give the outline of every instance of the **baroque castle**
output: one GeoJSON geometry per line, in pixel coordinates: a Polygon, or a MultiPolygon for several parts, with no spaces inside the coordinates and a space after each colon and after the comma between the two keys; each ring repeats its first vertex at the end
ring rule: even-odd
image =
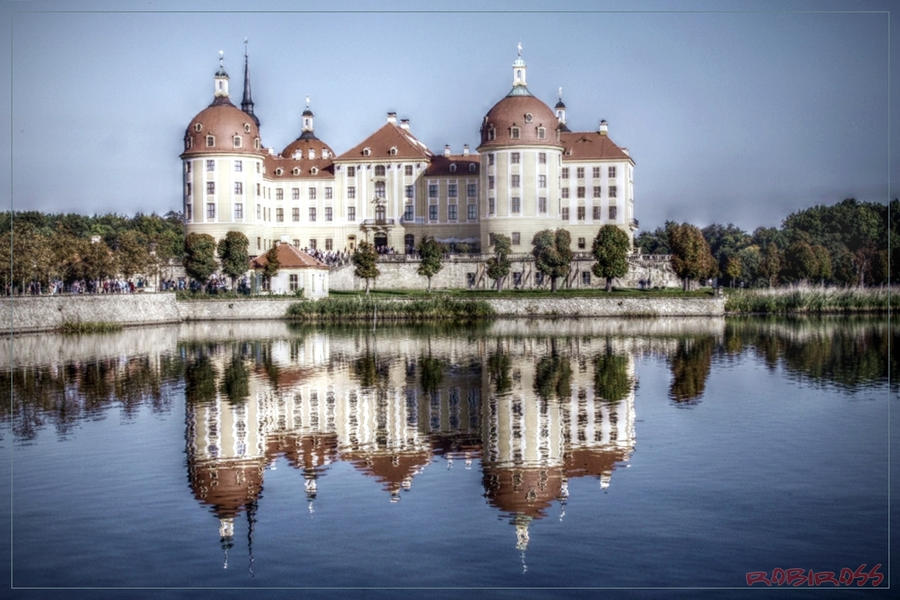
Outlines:
{"type": "Polygon", "coordinates": [[[578,132],[569,130],[561,94],[553,110],[528,90],[521,44],[512,66],[512,89],[487,112],[480,124],[480,141],[474,153],[467,145],[456,155],[448,147],[436,154],[413,134],[408,120],[389,112],[385,123],[353,147],[339,154],[316,135],[310,103],[302,110],[300,135],[279,153],[263,144],[252,98],[247,55],[245,50],[243,93],[240,109],[232,103],[222,52],[214,79],[214,101],[191,120],[184,134],[183,168],[184,172],[183,200],[187,233],[207,233],[218,241],[229,231],[241,231],[250,240],[250,256],[260,255],[280,241],[323,252],[352,251],[360,241],[368,240],[382,251],[411,252],[426,235],[457,248],[489,252],[495,233],[509,236],[514,253],[529,253],[535,232],[563,227],[570,232],[573,252],[588,252],[599,228],[609,223],[621,227],[631,240],[638,221],[634,218],[633,158],[609,138],[607,121],[601,121],[596,131],[578,132]]]}

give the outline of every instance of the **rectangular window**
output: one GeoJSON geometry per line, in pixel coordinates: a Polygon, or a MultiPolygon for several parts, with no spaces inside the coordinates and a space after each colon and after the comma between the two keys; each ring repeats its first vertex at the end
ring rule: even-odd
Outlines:
{"type": "Polygon", "coordinates": [[[579,237],[577,241],[578,248],[581,249],[585,249],[586,245],[586,239],[583,237],[579,237]]]}
{"type": "Polygon", "coordinates": [[[333,219],[333,211],[332,207],[328,206],[329,207],[325,207],[325,221],[330,223],[333,219]]]}
{"type": "Polygon", "coordinates": [[[455,183],[448,183],[448,197],[455,198],[457,197],[457,184],[455,183]]]}
{"type": "Polygon", "coordinates": [[[256,206],[256,218],[257,220],[261,220],[261,207],[258,203],[256,206]]]}
{"type": "Polygon", "coordinates": [[[512,273],[513,277],[513,283],[515,287],[517,287],[521,285],[522,281],[522,273],[521,271],[517,271],[512,273]]]}
{"type": "Polygon", "coordinates": [[[192,192],[192,184],[190,183],[186,183],[185,186],[185,195],[187,196],[191,196],[192,192]]]}
{"type": "Polygon", "coordinates": [[[519,164],[520,162],[520,153],[518,152],[512,152],[511,155],[511,164],[519,164]]]}
{"type": "Polygon", "coordinates": [[[309,221],[311,222],[315,222],[316,220],[316,208],[314,207],[310,207],[309,210],[309,221]]]}
{"type": "Polygon", "coordinates": [[[601,196],[601,186],[594,186],[593,189],[593,197],[596,198],[600,198],[601,196]]]}
{"type": "Polygon", "coordinates": [[[475,221],[477,218],[477,204],[467,204],[467,220],[471,221],[475,221]]]}
{"type": "Polygon", "coordinates": [[[577,219],[581,221],[585,220],[586,210],[587,209],[583,206],[578,206],[577,209],[577,219]]]}
{"type": "Polygon", "coordinates": [[[546,164],[547,160],[547,156],[546,152],[540,152],[538,155],[538,160],[539,164],[546,164]]]}
{"type": "Polygon", "coordinates": [[[215,203],[207,203],[207,213],[206,215],[208,220],[214,220],[216,211],[215,210],[215,203]]]}
{"type": "Polygon", "coordinates": [[[308,192],[308,196],[310,200],[315,200],[316,198],[316,188],[309,188],[308,192]]]}
{"type": "Polygon", "coordinates": [[[376,165],[375,168],[375,176],[381,177],[385,176],[385,166],[383,165],[376,165]]]}
{"type": "Polygon", "coordinates": [[[453,221],[457,220],[457,204],[448,204],[448,220],[453,221]]]}
{"type": "Polygon", "coordinates": [[[279,207],[280,208],[276,208],[276,221],[279,222],[283,222],[284,218],[283,209],[279,207]]]}
{"type": "Polygon", "coordinates": [[[477,196],[477,184],[473,183],[469,183],[467,186],[467,197],[469,198],[473,198],[477,196]]]}
{"type": "Polygon", "coordinates": [[[491,190],[495,189],[495,177],[493,176],[488,176],[488,188],[491,190]]]}
{"type": "Polygon", "coordinates": [[[519,188],[520,186],[520,176],[516,174],[512,175],[511,176],[511,187],[514,188],[519,188]]]}
{"type": "Polygon", "coordinates": [[[209,172],[213,172],[215,169],[215,160],[211,159],[207,160],[206,161],[206,171],[209,172]]]}
{"type": "Polygon", "coordinates": [[[591,275],[590,271],[583,271],[582,274],[582,283],[585,285],[590,285],[591,283],[591,275]]]}
{"type": "Polygon", "coordinates": [[[191,162],[187,161],[189,162],[185,162],[185,173],[190,174],[192,169],[191,162]]]}
{"type": "Polygon", "coordinates": [[[570,192],[569,188],[565,187],[564,186],[561,190],[561,197],[567,200],[570,196],[569,197],[570,192]]]}
{"type": "Polygon", "coordinates": [[[510,130],[510,135],[511,139],[519,139],[520,135],[520,129],[517,127],[511,127],[510,130]]]}
{"type": "Polygon", "coordinates": [[[256,185],[256,194],[257,196],[261,196],[261,185],[262,184],[258,183],[256,185]]]}
{"type": "Polygon", "coordinates": [[[293,246],[299,248],[300,246],[300,240],[295,238],[295,239],[292,240],[293,246]]]}
{"type": "Polygon", "coordinates": [[[615,166],[612,166],[608,167],[608,177],[611,178],[615,178],[616,176],[616,168],[615,166]]]}
{"type": "Polygon", "coordinates": [[[495,199],[493,198],[489,198],[488,201],[488,214],[490,215],[494,215],[495,213],[495,199]]]}
{"type": "Polygon", "coordinates": [[[410,199],[414,198],[414,186],[412,185],[408,185],[406,186],[405,187],[405,198],[410,199]]]}
{"type": "Polygon", "coordinates": [[[600,167],[592,167],[592,176],[595,180],[596,179],[600,178],[600,167]]]}
{"type": "Polygon", "coordinates": [[[234,163],[234,171],[237,172],[242,172],[242,160],[235,160],[234,163]]]}
{"type": "Polygon", "coordinates": [[[214,194],[215,192],[215,182],[211,181],[207,182],[206,183],[206,193],[209,194],[214,194]]]}
{"type": "Polygon", "coordinates": [[[259,250],[261,249],[261,239],[262,238],[258,237],[256,239],[256,249],[259,250]]]}
{"type": "Polygon", "coordinates": [[[565,167],[561,169],[561,178],[564,179],[569,179],[569,167],[565,167]]]}
{"type": "Polygon", "coordinates": [[[538,127],[537,130],[537,135],[538,139],[545,139],[545,135],[546,131],[544,127],[538,127]]]}
{"type": "Polygon", "coordinates": [[[325,187],[325,199],[329,200],[333,198],[333,191],[332,187],[325,187]]]}
{"type": "Polygon", "coordinates": [[[292,207],[292,221],[295,222],[299,222],[300,218],[300,210],[298,207],[294,207],[293,209],[292,207]]]}
{"type": "Polygon", "coordinates": [[[354,166],[348,166],[347,169],[347,176],[350,177],[355,177],[356,171],[356,167],[354,166]]]}
{"type": "Polygon", "coordinates": [[[309,248],[315,250],[317,246],[317,239],[313,238],[309,240],[309,248]]]}
{"type": "Polygon", "coordinates": [[[495,156],[493,153],[489,153],[488,156],[488,162],[489,166],[493,166],[495,163],[495,156]]]}
{"type": "Polygon", "coordinates": [[[519,214],[521,211],[521,204],[520,197],[515,196],[511,198],[511,214],[519,214]]]}
{"type": "Polygon", "coordinates": [[[511,243],[514,245],[519,245],[521,240],[520,236],[520,232],[512,232],[511,235],[511,243]]]}
{"type": "Polygon", "coordinates": [[[186,204],[185,207],[185,218],[188,222],[192,220],[192,205],[190,204],[186,204]]]}
{"type": "Polygon", "coordinates": [[[405,177],[406,176],[412,176],[413,174],[413,169],[412,165],[405,165],[404,170],[405,177]]]}
{"type": "Polygon", "coordinates": [[[325,243],[325,250],[330,252],[333,248],[333,242],[332,238],[326,238],[325,243]]]}
{"type": "Polygon", "coordinates": [[[438,219],[438,206],[434,204],[433,205],[429,205],[429,220],[432,221],[437,221],[438,219]]]}
{"type": "Polygon", "coordinates": [[[235,182],[234,185],[234,194],[237,195],[242,195],[243,191],[242,190],[242,182],[235,182]]]}
{"type": "Polygon", "coordinates": [[[356,211],[355,207],[348,207],[347,210],[347,220],[350,222],[355,222],[356,218],[356,211]]]}
{"type": "Polygon", "coordinates": [[[569,207],[563,207],[561,210],[561,216],[562,220],[567,221],[569,220],[569,216],[570,210],[569,212],[569,207]]]}
{"type": "Polygon", "coordinates": [[[403,220],[411,223],[414,219],[414,208],[413,204],[406,204],[405,206],[403,220]]]}
{"type": "Polygon", "coordinates": [[[541,214],[547,214],[547,197],[538,197],[538,212],[541,214]]]}
{"type": "Polygon", "coordinates": [[[284,199],[283,189],[279,188],[277,189],[276,190],[276,200],[280,201],[284,199]]]}
{"type": "Polygon", "coordinates": [[[289,287],[290,291],[297,291],[299,287],[298,282],[298,274],[289,274],[289,287]]]}
{"type": "Polygon", "coordinates": [[[610,198],[616,198],[617,196],[617,186],[613,185],[612,184],[609,188],[608,193],[610,198]]]}
{"type": "Polygon", "coordinates": [[[594,220],[600,220],[601,218],[601,207],[597,206],[594,206],[592,211],[592,215],[594,220]]]}
{"type": "Polygon", "coordinates": [[[347,189],[347,198],[350,199],[355,199],[356,195],[356,190],[355,186],[349,186],[347,189]]]}
{"type": "Polygon", "coordinates": [[[545,189],[546,187],[546,175],[539,175],[538,178],[539,188],[545,189]]]}
{"type": "Polygon", "coordinates": [[[579,179],[583,179],[585,174],[585,170],[584,167],[577,167],[576,172],[576,177],[579,179]]]}
{"type": "Polygon", "coordinates": [[[256,168],[256,172],[259,173],[261,172],[261,163],[257,162],[255,164],[256,168]]]}
{"type": "Polygon", "coordinates": [[[617,207],[615,206],[610,206],[609,209],[609,219],[614,221],[617,217],[617,207]]]}
{"type": "Polygon", "coordinates": [[[429,183],[428,186],[428,197],[431,198],[437,198],[438,196],[438,185],[433,183],[429,183]]]}
{"type": "Polygon", "coordinates": [[[585,187],[583,186],[578,186],[577,189],[577,197],[580,198],[584,198],[585,196],[585,187]]]}
{"type": "Polygon", "coordinates": [[[374,186],[375,196],[377,198],[385,198],[385,181],[377,181],[374,186]]]}
{"type": "Polygon", "coordinates": [[[292,200],[297,201],[300,199],[300,192],[299,188],[292,188],[292,200]]]}

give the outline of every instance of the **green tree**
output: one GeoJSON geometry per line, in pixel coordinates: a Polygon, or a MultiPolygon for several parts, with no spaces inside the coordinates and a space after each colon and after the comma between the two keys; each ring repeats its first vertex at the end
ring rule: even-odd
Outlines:
{"type": "Polygon", "coordinates": [[[507,276],[510,270],[510,264],[508,257],[511,250],[511,241],[509,237],[502,234],[497,234],[493,235],[494,256],[489,259],[486,264],[486,270],[488,277],[496,282],[497,292],[501,291],[503,278],[507,276]]]}
{"type": "Polygon", "coordinates": [[[670,389],[670,398],[678,403],[694,403],[702,396],[710,370],[715,340],[711,337],[701,337],[699,338],[679,341],[674,355],[671,359],[672,382],[670,389]]]}
{"type": "Polygon", "coordinates": [[[762,259],[762,255],[759,247],[755,245],[751,245],[742,249],[738,252],[736,257],[740,264],[741,278],[750,285],[756,285],[757,280],[760,276],[760,267],[762,259]]]}
{"type": "Polygon", "coordinates": [[[769,287],[773,287],[777,283],[780,271],[781,271],[783,262],[783,254],[774,242],[770,242],[765,247],[761,254],[761,259],[759,269],[760,275],[766,279],[769,287]]]}
{"type": "Polygon", "coordinates": [[[418,247],[418,251],[421,258],[420,264],[417,271],[420,276],[425,276],[428,282],[427,289],[430,293],[431,287],[432,277],[436,274],[443,268],[442,261],[444,251],[443,246],[432,237],[427,236],[423,238],[418,247]]]}
{"type": "Polygon", "coordinates": [[[370,281],[376,279],[380,273],[377,267],[377,253],[375,247],[367,241],[363,241],[358,246],[352,256],[352,261],[355,267],[354,275],[365,280],[365,294],[369,295],[370,281]]]}
{"type": "Polygon", "coordinates": [[[691,281],[715,276],[717,269],[716,264],[709,247],[701,231],[695,226],[685,223],[671,226],[669,230],[669,242],[673,253],[671,261],[673,269],[678,276],[683,279],[683,290],[689,290],[691,281]]]}
{"type": "Polygon", "coordinates": [[[606,292],[611,291],[613,278],[622,277],[628,273],[627,255],[630,249],[628,235],[621,229],[613,225],[604,225],[599,231],[593,242],[592,252],[596,261],[592,268],[593,275],[606,279],[606,292]]]}
{"type": "Polygon", "coordinates": [[[263,268],[263,276],[267,283],[270,290],[271,290],[271,281],[277,274],[280,268],[280,262],[277,253],[277,244],[269,249],[264,256],[265,256],[266,261],[263,268]]]}
{"type": "Polygon", "coordinates": [[[535,259],[535,269],[551,279],[551,291],[555,292],[557,288],[557,280],[560,276],[564,278],[570,273],[572,256],[571,247],[571,238],[569,232],[564,229],[557,229],[553,231],[548,229],[537,232],[534,236],[532,242],[534,247],[532,253],[535,259]]]}
{"type": "Polygon", "coordinates": [[[742,262],[738,253],[728,259],[724,273],[730,278],[730,286],[734,287],[735,280],[740,278],[742,273],[742,262]]]}
{"type": "Polygon", "coordinates": [[[720,273],[726,274],[729,260],[745,247],[751,244],[751,236],[730,222],[728,225],[712,224],[702,229],[704,237],[709,245],[711,253],[715,259],[720,273]]]}
{"type": "Polygon", "coordinates": [[[186,272],[190,277],[203,283],[214,273],[217,267],[215,256],[216,243],[213,237],[207,234],[192,233],[186,236],[185,241],[183,264],[186,272]]]}
{"type": "Polygon", "coordinates": [[[636,247],[644,254],[650,254],[663,255],[672,253],[669,244],[668,229],[676,223],[667,220],[665,226],[658,228],[651,232],[647,231],[642,232],[636,237],[634,242],[636,247]]]}
{"type": "Polygon", "coordinates": [[[82,265],[82,272],[85,279],[93,281],[115,276],[119,270],[115,257],[110,249],[102,239],[98,241],[89,243],[84,247],[84,253],[81,258],[82,265]]]}
{"type": "Polygon", "coordinates": [[[605,352],[596,356],[594,360],[594,385],[595,395],[610,402],[617,402],[627,396],[633,388],[634,383],[633,379],[628,373],[628,357],[624,354],[614,354],[608,346],[605,352]]]}
{"type": "Polygon", "coordinates": [[[570,358],[559,355],[555,338],[550,338],[551,350],[550,355],[542,357],[536,364],[535,378],[533,387],[536,394],[543,400],[549,400],[554,398],[563,399],[571,396],[571,378],[572,372],[570,358]]]}
{"type": "Polygon", "coordinates": [[[434,397],[443,378],[444,365],[440,360],[432,357],[422,355],[419,362],[420,368],[420,380],[423,391],[431,397],[434,397]]]}
{"type": "Polygon", "coordinates": [[[230,277],[232,290],[235,286],[235,279],[247,272],[249,268],[249,240],[243,233],[236,231],[229,231],[219,242],[217,246],[217,254],[221,262],[223,273],[230,277]]]}
{"type": "Polygon", "coordinates": [[[118,235],[115,245],[115,252],[121,274],[127,279],[137,274],[145,274],[150,264],[150,258],[147,241],[145,235],[135,230],[125,230],[118,235]]]}

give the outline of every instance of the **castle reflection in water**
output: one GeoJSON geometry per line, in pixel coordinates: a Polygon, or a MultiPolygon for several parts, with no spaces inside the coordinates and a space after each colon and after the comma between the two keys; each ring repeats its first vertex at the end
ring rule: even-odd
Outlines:
{"type": "Polygon", "coordinates": [[[379,483],[392,503],[400,500],[402,493],[414,493],[414,479],[438,454],[450,462],[480,463],[486,500],[514,524],[518,549],[524,551],[529,541],[529,522],[544,517],[554,502],[565,505],[571,478],[596,477],[603,488],[609,486],[616,465],[628,460],[634,448],[634,365],[632,354],[616,340],[536,337],[485,339],[426,337],[393,338],[380,342],[376,336],[360,332],[346,337],[313,333],[299,338],[250,342],[193,344],[182,349],[186,359],[186,441],[190,485],[197,500],[211,507],[218,519],[221,542],[226,549],[233,544],[235,518],[245,511],[252,524],[268,466],[282,455],[303,479],[310,511],[330,465],[343,460],[379,483]]]}

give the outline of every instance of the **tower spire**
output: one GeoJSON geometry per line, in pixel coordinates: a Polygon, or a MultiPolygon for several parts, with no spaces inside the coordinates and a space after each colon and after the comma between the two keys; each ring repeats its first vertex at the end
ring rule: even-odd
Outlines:
{"type": "Polygon", "coordinates": [[[245,36],[244,41],[244,78],[243,95],[241,105],[241,109],[252,118],[258,127],[259,125],[259,119],[254,112],[254,104],[252,100],[247,46],[248,46],[248,40],[245,36]]]}
{"type": "Polygon", "coordinates": [[[219,60],[219,66],[215,74],[214,81],[214,103],[228,103],[229,91],[229,77],[224,67],[224,51],[220,50],[218,54],[219,60]]]}

